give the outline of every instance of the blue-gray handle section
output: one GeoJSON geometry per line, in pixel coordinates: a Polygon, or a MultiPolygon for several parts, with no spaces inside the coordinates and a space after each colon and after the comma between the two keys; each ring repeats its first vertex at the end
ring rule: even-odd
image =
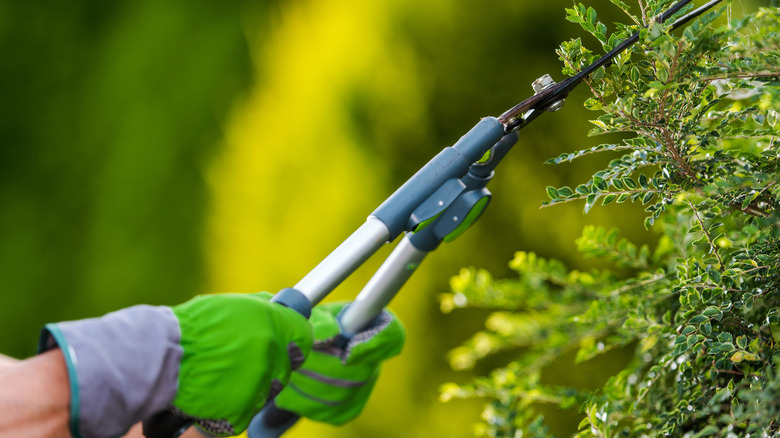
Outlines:
{"type": "Polygon", "coordinates": [[[247,432],[249,438],[277,438],[294,425],[300,417],[295,413],[278,408],[273,401],[269,401],[258,414],[254,416],[248,427],[247,432]]]}
{"type": "MultiPolygon", "coordinates": [[[[297,414],[277,408],[272,400],[269,400],[260,412],[254,416],[247,430],[249,438],[262,438],[279,437],[296,422],[300,418],[297,414]]],[[[286,288],[275,294],[271,301],[283,305],[296,311],[308,319],[310,318],[312,309],[311,301],[301,292],[293,288],[286,288]]]]}
{"type": "Polygon", "coordinates": [[[478,160],[499,140],[505,135],[504,126],[494,117],[484,118],[452,146],[444,149],[425,165],[374,211],[372,215],[383,222],[387,227],[390,233],[389,240],[393,240],[408,228],[409,218],[415,209],[446,181],[452,178],[460,178],[466,173],[471,165],[478,160]]]}
{"type": "Polygon", "coordinates": [[[312,307],[311,303],[307,297],[301,292],[293,288],[285,288],[273,296],[270,302],[275,302],[296,311],[302,315],[307,319],[309,319],[311,315],[312,307]]]}

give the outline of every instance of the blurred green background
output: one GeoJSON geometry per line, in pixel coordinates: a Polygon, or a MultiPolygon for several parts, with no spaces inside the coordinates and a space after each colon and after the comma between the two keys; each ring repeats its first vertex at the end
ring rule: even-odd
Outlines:
{"type": "MultiPolygon", "coordinates": [[[[563,20],[570,1],[537,2],[444,0],[203,2],[73,0],[69,2],[0,2],[0,137],[0,319],[0,352],[21,358],[34,354],[38,331],[45,322],[94,316],[136,303],[177,304],[198,293],[272,291],[292,285],[356,228],[377,205],[441,148],[454,142],[484,116],[499,114],[532,93],[529,83],[546,72],[561,80],[555,47],[563,40],[582,35],[578,27],[563,20]]],[[[386,437],[471,436],[471,425],[479,419],[480,402],[438,402],[438,386],[449,381],[464,381],[489,369],[490,363],[480,364],[470,373],[451,372],[446,353],[481,326],[484,315],[473,311],[441,315],[437,298],[461,267],[476,264],[499,276],[511,274],[506,264],[518,249],[564,260],[569,266],[587,268],[574,252],[573,242],[584,224],[641,224],[641,207],[620,205],[582,215],[582,204],[539,210],[547,185],[577,185],[604,159],[567,167],[543,165],[546,158],[608,140],[586,138],[589,115],[580,107],[588,92],[575,90],[563,111],[543,117],[527,129],[490,186],[495,198],[480,222],[460,239],[432,254],[391,306],[406,323],[410,337],[402,356],[390,361],[362,418],[341,429],[302,422],[289,436],[361,436],[386,437]]],[[[333,299],[353,298],[391,248],[386,249],[333,294],[333,299]]],[[[607,0],[595,2],[604,22],[623,19],[607,0]]],[[[576,385],[606,377],[565,371],[576,385]]],[[[641,242],[653,240],[643,229],[632,228],[623,233],[641,242]]],[[[562,416],[560,432],[572,427],[562,416]]]]}

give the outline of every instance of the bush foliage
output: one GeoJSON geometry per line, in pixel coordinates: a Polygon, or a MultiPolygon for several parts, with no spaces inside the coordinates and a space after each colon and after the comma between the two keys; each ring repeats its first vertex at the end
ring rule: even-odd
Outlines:
{"type": "MultiPolygon", "coordinates": [[[[548,187],[549,205],[583,200],[585,212],[599,204],[631,202],[643,205],[647,213],[644,225],[658,238],[654,245],[638,245],[621,238],[618,230],[588,225],[576,243],[583,256],[603,259],[605,268],[586,272],[568,269],[560,261],[544,259],[531,252],[518,252],[510,265],[519,275],[511,279],[496,279],[482,269],[465,269],[451,280],[452,293],[442,296],[443,311],[469,307],[491,309],[484,328],[450,353],[453,369],[470,369],[477,361],[500,352],[517,351],[514,361],[466,384],[446,384],[441,399],[480,397],[488,399],[477,435],[501,437],[548,436],[541,407],[551,404],[561,409],[579,408],[582,415],[578,436],[780,436],[780,353],[775,340],[780,334],[780,214],[778,111],[780,104],[780,10],[764,7],[746,17],[726,22],[728,7],[708,13],[677,31],[652,19],[672,3],[664,0],[640,3],[637,16],[620,0],[612,0],[630,19],[610,33],[594,9],[577,3],[566,16],[595,37],[605,52],[642,27],[639,42],[586,80],[592,96],[583,104],[599,114],[590,135],[622,133],[622,140],[559,156],[548,161],[556,165],[597,153],[616,158],[578,187],[548,187]],[[543,370],[573,351],[580,363],[613,350],[628,352],[628,363],[595,391],[551,383],[542,378],[543,370]]],[[[562,43],[558,53],[569,76],[600,56],[577,39],[562,43]]]]}

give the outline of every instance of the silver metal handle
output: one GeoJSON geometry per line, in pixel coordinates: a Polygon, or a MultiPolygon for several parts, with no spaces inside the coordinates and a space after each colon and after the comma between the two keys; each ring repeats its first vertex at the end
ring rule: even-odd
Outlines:
{"type": "Polygon", "coordinates": [[[382,310],[393,298],[423,260],[427,253],[414,247],[407,234],[401,241],[341,316],[340,323],[343,335],[349,337],[364,329],[382,310]]]}
{"type": "Polygon", "coordinates": [[[385,243],[389,237],[389,232],[384,223],[370,216],[365,223],[360,227],[293,287],[307,297],[313,306],[317,304],[329,293],[352,273],[385,243]]]}

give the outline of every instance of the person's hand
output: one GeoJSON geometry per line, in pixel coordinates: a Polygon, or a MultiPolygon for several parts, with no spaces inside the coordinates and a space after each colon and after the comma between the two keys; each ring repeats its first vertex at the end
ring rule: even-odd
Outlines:
{"type": "Polygon", "coordinates": [[[214,435],[232,435],[242,432],[256,412],[288,382],[292,370],[301,365],[312,346],[312,330],[306,319],[295,311],[269,301],[271,294],[230,294],[201,296],[176,307],[136,306],[93,319],[46,325],[42,334],[40,350],[44,351],[58,346],[65,355],[71,389],[71,432],[74,437],[109,437],[121,435],[134,424],[166,409],[190,419],[202,429],[214,435]]]}
{"type": "Polygon", "coordinates": [[[313,350],[300,369],[294,372],[288,385],[274,400],[275,406],[313,420],[333,424],[342,424],[357,417],[365,406],[380,372],[382,362],[400,353],[405,339],[405,331],[397,317],[385,309],[369,328],[355,335],[342,346],[343,340],[339,335],[338,315],[348,303],[319,304],[313,309],[310,321],[314,330],[315,341],[313,350]]]}

